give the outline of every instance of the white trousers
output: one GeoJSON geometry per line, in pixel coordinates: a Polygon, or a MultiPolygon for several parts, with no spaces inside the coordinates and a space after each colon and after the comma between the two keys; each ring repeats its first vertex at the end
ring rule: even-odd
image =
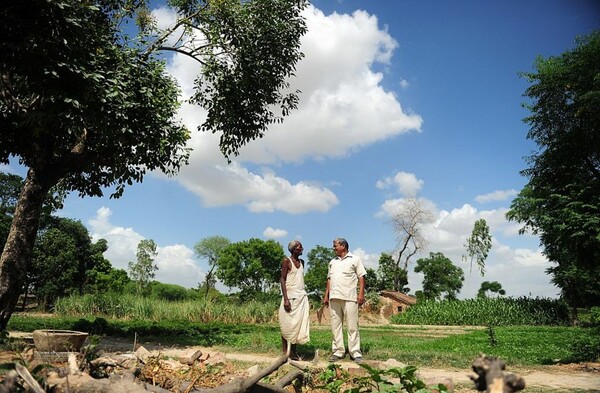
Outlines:
{"type": "Polygon", "coordinates": [[[360,349],[360,335],[358,327],[358,306],[357,302],[347,301],[336,299],[330,299],[330,318],[333,337],[332,346],[332,354],[342,358],[345,354],[345,350],[343,332],[343,327],[344,319],[346,320],[348,332],[348,352],[352,358],[362,357],[360,349]]]}

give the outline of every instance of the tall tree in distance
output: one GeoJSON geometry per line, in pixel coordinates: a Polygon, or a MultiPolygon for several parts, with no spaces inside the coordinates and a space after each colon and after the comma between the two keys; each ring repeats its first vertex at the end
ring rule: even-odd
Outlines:
{"type": "Polygon", "coordinates": [[[214,270],[216,267],[221,252],[231,243],[229,239],[225,237],[216,235],[204,238],[194,245],[194,249],[195,255],[200,258],[208,260],[209,270],[205,276],[205,297],[208,297],[210,288],[214,288],[216,281],[214,270]]]}
{"type": "Polygon", "coordinates": [[[111,197],[120,197],[127,185],[142,181],[147,171],[160,171],[171,176],[187,163],[189,132],[176,118],[180,91],[174,79],[165,73],[164,51],[181,53],[198,61],[197,91],[190,99],[208,111],[206,121],[200,126],[201,130],[220,134],[220,149],[227,158],[236,155],[241,146],[263,135],[269,125],[278,122],[297,106],[297,92],[286,93],[297,62],[302,56],[299,50],[300,39],[307,29],[300,12],[309,4],[305,0],[215,1],[176,0],[167,2],[177,12],[175,25],[159,31],[145,0],[106,0],[88,1],[4,0],[0,9],[0,127],[0,163],[8,163],[12,156],[29,169],[18,200],[8,237],[0,259],[0,331],[6,327],[23,284],[39,224],[42,203],[51,188],[57,186],[68,192],[76,192],[81,196],[102,196],[106,187],[112,191],[111,197]],[[135,20],[138,29],[128,28],[135,20]]]}
{"type": "Polygon", "coordinates": [[[423,250],[426,246],[427,242],[423,235],[423,226],[433,221],[433,214],[424,206],[423,202],[415,197],[402,199],[400,210],[392,216],[391,221],[397,241],[396,258],[395,263],[391,270],[394,289],[403,288],[402,279],[407,276],[410,260],[419,250],[423,250]]]}
{"type": "Polygon", "coordinates": [[[478,289],[477,297],[484,298],[488,297],[488,293],[504,296],[506,292],[502,287],[500,283],[496,281],[488,282],[490,281],[483,281],[481,284],[479,291],[478,289]]]}
{"type": "Polygon", "coordinates": [[[136,262],[130,261],[128,267],[130,277],[136,284],[137,289],[139,294],[148,293],[150,282],[155,278],[155,273],[158,269],[158,266],[154,263],[154,259],[157,255],[156,246],[155,242],[151,239],[145,239],[140,241],[137,247],[136,262]]]}
{"type": "Polygon", "coordinates": [[[408,293],[410,290],[406,286],[408,283],[408,272],[403,269],[397,269],[396,261],[393,258],[391,254],[383,253],[380,255],[377,272],[377,290],[393,290],[404,293],[408,293]]]}
{"type": "MultiPolygon", "coordinates": [[[[492,238],[489,231],[489,228],[485,219],[478,219],[474,224],[472,232],[465,245],[468,257],[470,258],[470,268],[469,272],[471,272],[474,258],[482,277],[485,273],[485,261],[492,246],[492,238]]],[[[462,258],[467,259],[467,255],[462,258]]]]}
{"type": "Polygon", "coordinates": [[[538,145],[538,151],[527,158],[528,168],[521,172],[529,181],[513,201],[507,219],[523,224],[521,234],[530,231],[539,236],[544,255],[555,264],[548,272],[575,314],[578,307],[600,305],[600,109],[600,30],[586,36],[577,38],[575,48],[555,57],[538,58],[535,63],[535,71],[522,74],[531,83],[524,95],[531,100],[525,106],[532,113],[523,120],[530,126],[527,137],[538,145]]]}

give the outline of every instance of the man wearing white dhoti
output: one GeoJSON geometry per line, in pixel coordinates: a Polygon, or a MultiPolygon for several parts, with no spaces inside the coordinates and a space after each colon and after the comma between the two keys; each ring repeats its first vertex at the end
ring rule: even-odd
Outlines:
{"type": "Polygon", "coordinates": [[[298,360],[297,348],[297,344],[303,344],[308,342],[310,338],[309,329],[309,304],[307,294],[304,287],[304,262],[300,257],[303,251],[302,243],[295,240],[289,243],[288,248],[291,255],[282,261],[281,278],[282,301],[279,310],[279,321],[281,330],[282,344],[282,352],[288,355],[291,359],[298,360]]]}

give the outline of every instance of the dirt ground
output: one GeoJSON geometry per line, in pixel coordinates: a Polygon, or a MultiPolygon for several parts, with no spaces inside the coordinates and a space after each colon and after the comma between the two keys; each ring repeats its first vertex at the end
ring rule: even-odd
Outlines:
{"type": "MultiPolygon", "coordinates": [[[[525,379],[527,387],[534,387],[553,389],[562,389],[570,391],[600,392],[600,363],[544,366],[533,369],[508,369],[507,371],[513,372],[521,376],[525,379]]],[[[441,369],[420,367],[418,372],[421,379],[428,383],[440,383],[450,378],[457,387],[456,392],[474,392],[473,385],[468,375],[474,375],[470,369],[441,369]]],[[[254,364],[266,365],[275,361],[277,357],[263,354],[227,352],[223,354],[228,360],[254,364]]],[[[172,347],[168,348],[150,343],[140,343],[153,352],[159,352],[164,356],[177,358],[181,353],[190,348],[199,349],[204,353],[215,353],[215,348],[189,347],[182,348],[172,347]]],[[[131,340],[113,339],[108,338],[99,344],[108,351],[131,350],[132,346],[131,340]]],[[[366,363],[374,367],[383,366],[382,368],[397,367],[401,359],[384,362],[366,360],[366,363]]],[[[299,362],[307,366],[326,367],[328,363],[324,355],[315,362],[310,358],[299,362]]],[[[360,367],[347,358],[339,362],[342,367],[351,370],[360,367]]]]}

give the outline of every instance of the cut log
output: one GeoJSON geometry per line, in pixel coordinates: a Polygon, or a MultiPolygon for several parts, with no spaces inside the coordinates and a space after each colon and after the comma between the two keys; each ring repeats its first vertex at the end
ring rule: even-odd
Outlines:
{"type": "Polygon", "coordinates": [[[505,371],[505,363],[500,359],[482,354],[480,357],[473,362],[472,367],[473,371],[478,375],[470,377],[475,384],[475,388],[479,391],[484,391],[488,393],[513,393],[525,389],[525,382],[522,377],[516,375],[505,371]]]}

